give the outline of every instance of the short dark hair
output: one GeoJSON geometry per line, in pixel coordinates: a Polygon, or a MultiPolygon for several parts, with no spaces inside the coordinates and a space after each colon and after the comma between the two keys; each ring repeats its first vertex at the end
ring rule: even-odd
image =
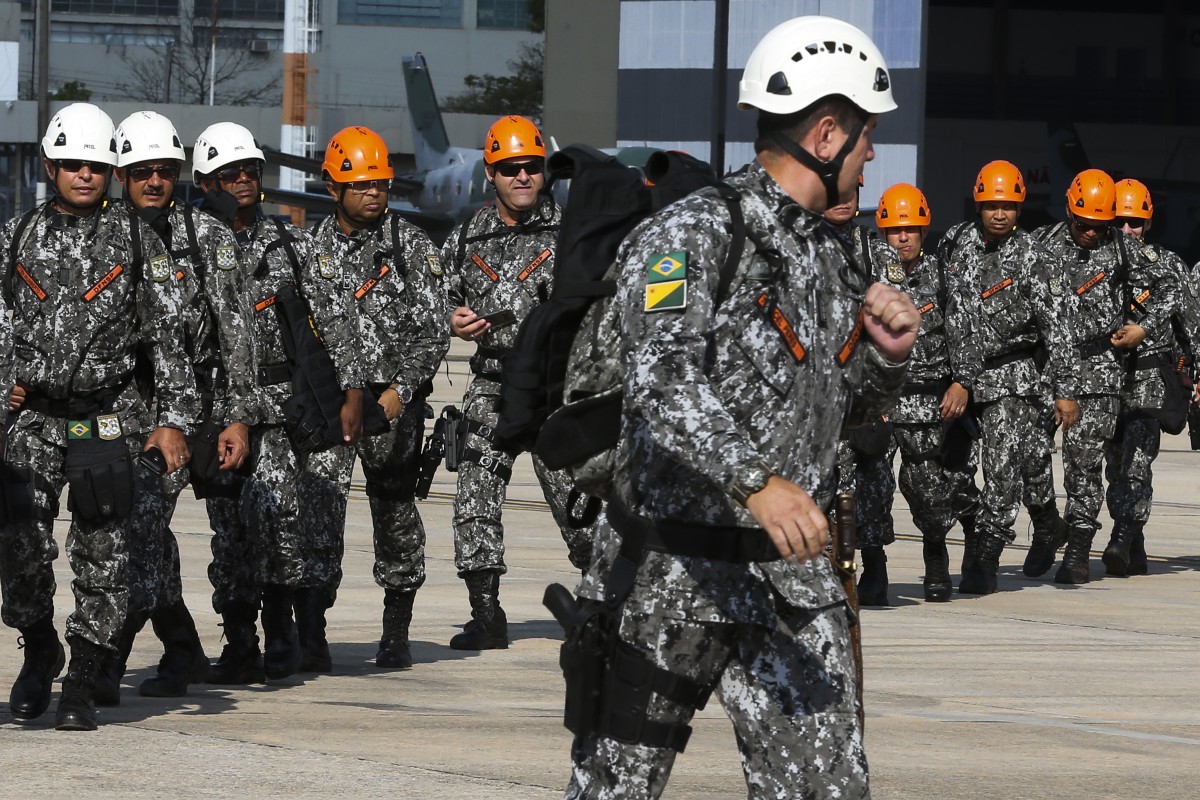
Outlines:
{"type": "Polygon", "coordinates": [[[773,134],[780,132],[794,141],[800,141],[822,117],[832,116],[842,130],[849,131],[857,123],[866,121],[870,115],[844,96],[832,95],[823,98],[802,110],[786,115],[780,115],[760,112],[757,122],[757,137],[754,144],[756,154],[768,151],[779,153],[783,152],[773,138],[773,134]]]}

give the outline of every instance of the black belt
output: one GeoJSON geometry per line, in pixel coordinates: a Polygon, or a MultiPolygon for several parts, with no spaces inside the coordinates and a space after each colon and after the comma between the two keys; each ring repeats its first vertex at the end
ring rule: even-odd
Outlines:
{"type": "Polygon", "coordinates": [[[41,392],[28,389],[21,409],[43,414],[52,417],[75,419],[90,417],[100,413],[111,413],[113,404],[128,386],[132,377],[116,387],[85,393],[76,393],[66,398],[52,398],[41,392]]]}
{"type": "Polygon", "coordinates": [[[1111,336],[1107,334],[1095,338],[1076,345],[1076,348],[1080,357],[1085,359],[1094,357],[1112,349],[1111,336]]]}
{"type": "Polygon", "coordinates": [[[503,360],[509,352],[507,348],[488,347],[479,345],[476,352],[476,357],[482,359],[503,360]]]}
{"type": "Polygon", "coordinates": [[[472,372],[476,377],[491,381],[498,383],[502,383],[502,373],[498,372],[478,370],[472,366],[472,372]]]}
{"type": "Polygon", "coordinates": [[[1031,359],[1035,356],[1038,346],[1032,345],[998,355],[984,358],[983,363],[984,370],[992,370],[1020,360],[1031,359]]]}
{"type": "Polygon", "coordinates": [[[260,366],[257,371],[258,383],[261,386],[265,386],[291,382],[293,375],[293,368],[291,362],[280,362],[260,366]]]}
{"type": "Polygon", "coordinates": [[[934,381],[918,382],[912,382],[906,383],[901,386],[900,393],[903,396],[920,395],[929,395],[938,396],[943,394],[949,388],[950,382],[947,378],[934,381]]]}
{"type": "Polygon", "coordinates": [[[1135,354],[1130,357],[1127,363],[1127,368],[1131,370],[1145,370],[1156,369],[1168,366],[1174,367],[1177,361],[1176,357],[1171,351],[1161,351],[1153,355],[1139,354],[1135,354]]]}
{"type": "Polygon", "coordinates": [[[651,520],[633,513],[617,502],[608,503],[607,513],[614,529],[623,535],[628,531],[636,529],[642,534],[646,550],[684,557],[696,557],[735,563],[749,563],[775,561],[781,558],[778,549],[765,531],[760,528],[732,526],[714,526],[674,520],[651,520]]]}

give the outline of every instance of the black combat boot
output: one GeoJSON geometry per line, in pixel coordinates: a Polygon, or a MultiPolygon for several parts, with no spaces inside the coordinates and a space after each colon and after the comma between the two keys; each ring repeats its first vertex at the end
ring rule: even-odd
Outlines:
{"type": "Polygon", "coordinates": [[[1129,575],[1144,575],[1148,574],[1148,562],[1145,547],[1144,529],[1139,528],[1131,540],[1127,573],[1129,575]]]}
{"type": "Polygon", "coordinates": [[[944,536],[940,539],[928,539],[923,542],[923,556],[925,571],[923,582],[924,599],[928,602],[945,602],[950,600],[953,588],[949,571],[949,556],[944,536]]]}
{"type": "Polygon", "coordinates": [[[181,697],[186,695],[189,684],[203,682],[209,679],[210,666],[197,633],[194,621],[183,600],[179,600],[169,605],[156,609],[150,619],[156,636],[164,643],[164,653],[159,663],[156,676],[142,682],[138,690],[140,695],[150,697],[181,697]]]}
{"type": "Polygon", "coordinates": [[[1055,504],[1051,503],[1045,506],[1029,509],[1033,525],[1033,538],[1023,566],[1023,573],[1029,577],[1040,577],[1050,570],[1054,563],[1058,549],[1067,541],[1067,526],[1061,517],[1055,504]]]}
{"type": "Polygon", "coordinates": [[[864,546],[861,551],[862,561],[862,572],[857,587],[858,602],[860,606],[875,607],[888,606],[888,578],[886,566],[887,559],[883,546],[864,546]]]}
{"type": "Polygon", "coordinates": [[[469,593],[469,599],[472,609],[472,621],[465,626],[463,632],[454,636],[449,643],[452,649],[467,650],[506,649],[509,645],[506,616],[498,601],[500,573],[493,571],[467,573],[464,577],[469,593]]]}
{"type": "Polygon", "coordinates": [[[331,606],[329,593],[325,589],[318,587],[300,587],[294,591],[294,605],[296,616],[296,623],[302,655],[299,671],[307,673],[328,673],[332,671],[332,659],[326,635],[326,611],[331,606]]]}
{"type": "Polygon", "coordinates": [[[208,683],[218,685],[246,685],[265,682],[265,674],[255,623],[258,611],[251,603],[228,603],[222,611],[223,626],[226,643],[218,661],[211,665],[208,683]]]}
{"type": "Polygon", "coordinates": [[[24,663],[11,690],[9,704],[13,717],[20,720],[33,720],[43,714],[50,704],[53,682],[65,665],[65,651],[54,627],[52,617],[48,616],[31,626],[20,628],[19,648],[24,649],[24,663]]]}
{"type": "Polygon", "coordinates": [[[290,587],[276,584],[267,584],[262,589],[263,603],[261,619],[265,641],[263,656],[264,671],[268,679],[276,680],[286,678],[298,672],[302,661],[302,655],[297,627],[293,617],[294,590],[290,587]]]}
{"type": "Polygon", "coordinates": [[[961,574],[965,575],[971,568],[975,560],[978,548],[978,535],[975,515],[968,515],[959,519],[963,531],[964,541],[964,548],[960,570],[961,574]]]}
{"type": "Polygon", "coordinates": [[[71,657],[66,675],[63,680],[61,694],[56,716],[56,726],[57,730],[82,731],[93,731],[97,729],[97,714],[93,696],[96,678],[104,651],[96,645],[85,640],[71,638],[71,657]]]}
{"type": "Polygon", "coordinates": [[[1055,583],[1076,585],[1085,584],[1090,581],[1089,566],[1090,551],[1095,531],[1090,527],[1071,526],[1068,531],[1068,538],[1061,565],[1054,578],[1055,583]]]}
{"type": "Polygon", "coordinates": [[[993,532],[980,530],[975,558],[969,569],[962,574],[958,590],[962,594],[988,595],[998,591],[998,579],[999,559],[1006,542],[1005,537],[993,532]]]}
{"type": "Polygon", "coordinates": [[[98,707],[114,707],[120,705],[120,686],[127,668],[127,662],[137,634],[143,629],[149,615],[143,611],[132,611],[127,614],[126,619],[113,644],[117,649],[117,653],[107,652],[102,653],[93,693],[93,700],[98,707]]]}
{"type": "Polygon", "coordinates": [[[387,589],[385,592],[382,634],[376,658],[376,666],[382,668],[405,669],[410,668],[413,662],[410,650],[409,629],[413,613],[413,607],[416,590],[407,590],[387,589]]]}
{"type": "MultiPolygon", "coordinates": [[[[1144,537],[1141,523],[1117,521],[1114,526],[1109,543],[1101,556],[1108,576],[1127,577],[1131,572],[1131,547],[1135,538],[1140,536],[1143,543],[1144,537]]],[[[1143,564],[1144,562],[1144,546],[1143,548],[1143,564]]]]}

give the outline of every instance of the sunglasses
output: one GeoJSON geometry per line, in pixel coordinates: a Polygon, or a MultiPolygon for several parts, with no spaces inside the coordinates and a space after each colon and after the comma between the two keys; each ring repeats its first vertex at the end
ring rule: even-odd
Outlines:
{"type": "Polygon", "coordinates": [[[522,162],[514,162],[502,161],[492,165],[495,172],[506,178],[516,178],[523,170],[530,176],[541,174],[544,170],[544,161],[540,159],[522,162]]]}
{"type": "Polygon", "coordinates": [[[1132,217],[1116,217],[1111,224],[1112,228],[1120,229],[1127,225],[1132,229],[1139,229],[1145,226],[1147,222],[1147,219],[1132,217]]]}
{"type": "Polygon", "coordinates": [[[141,165],[127,168],[127,174],[130,180],[138,182],[148,181],[153,175],[157,175],[165,181],[176,181],[180,173],[180,169],[178,165],[141,165]]]}
{"type": "Polygon", "coordinates": [[[86,167],[94,174],[103,175],[109,172],[111,165],[106,163],[72,159],[56,160],[55,165],[66,172],[77,173],[81,171],[86,167]]]}
{"type": "Polygon", "coordinates": [[[1071,223],[1076,229],[1082,233],[1091,232],[1102,232],[1110,226],[1110,223],[1104,222],[1091,223],[1083,220],[1078,217],[1072,216],[1071,223]]]}
{"type": "Polygon", "coordinates": [[[388,179],[376,179],[370,180],[349,182],[345,184],[348,190],[357,194],[365,194],[374,189],[381,193],[387,194],[391,181],[388,179]]]}
{"type": "Polygon", "coordinates": [[[234,183],[244,174],[250,181],[257,181],[261,179],[262,173],[262,167],[257,164],[241,164],[227,167],[217,172],[216,176],[219,181],[225,183],[234,183]]]}

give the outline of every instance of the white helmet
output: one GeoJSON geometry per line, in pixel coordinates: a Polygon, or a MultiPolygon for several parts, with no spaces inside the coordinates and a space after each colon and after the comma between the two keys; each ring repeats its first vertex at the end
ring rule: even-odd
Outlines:
{"type": "Polygon", "coordinates": [[[265,157],[252,133],[246,127],[230,122],[220,122],[207,127],[197,138],[193,152],[193,182],[199,185],[201,176],[210,175],[227,165],[253,159],[265,163],[265,157]]]}
{"type": "Polygon", "coordinates": [[[73,103],[61,109],[52,117],[41,143],[44,156],[52,161],[73,159],[103,163],[115,166],[117,162],[117,151],[112,120],[102,109],[90,103],[73,103]]]}
{"type": "Polygon", "coordinates": [[[869,37],[856,27],[841,20],[820,16],[803,16],[783,22],[765,35],[751,52],[740,82],[738,106],[742,109],[756,108],[767,113],[785,115],[803,110],[822,98],[833,95],[844,96],[868,114],[880,114],[897,108],[892,96],[889,72],[881,53],[869,37]]]}
{"type": "Polygon", "coordinates": [[[186,155],[175,128],[168,118],[153,111],[138,111],[125,118],[117,128],[115,134],[118,151],[117,166],[122,168],[144,161],[166,160],[185,161],[186,155]]]}

